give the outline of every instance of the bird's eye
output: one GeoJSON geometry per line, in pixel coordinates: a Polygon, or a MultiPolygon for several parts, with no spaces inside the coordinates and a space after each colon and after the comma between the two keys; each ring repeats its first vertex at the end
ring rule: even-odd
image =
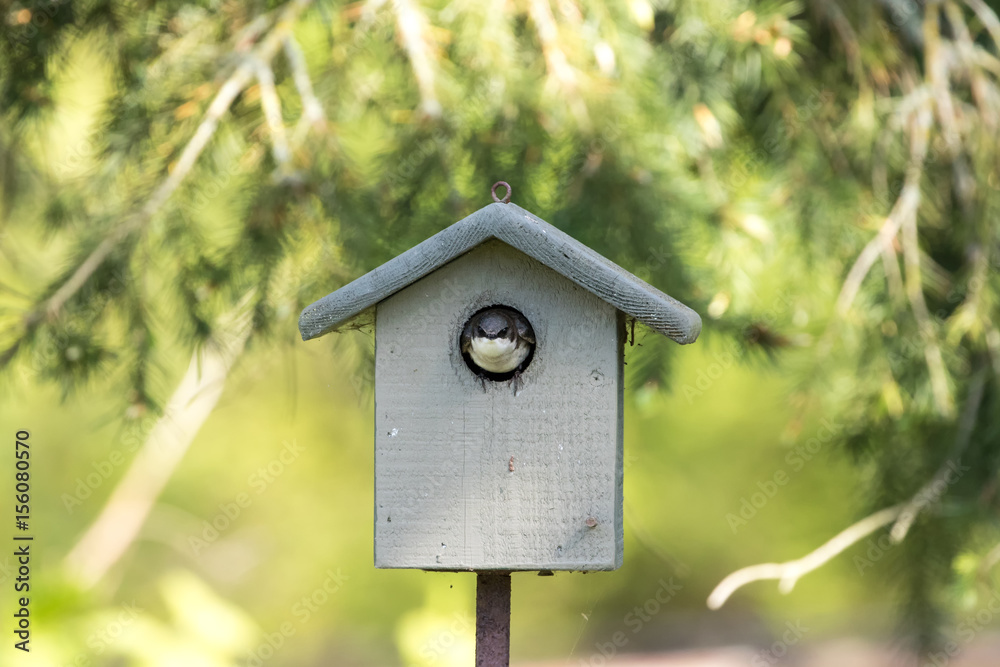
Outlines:
{"type": "Polygon", "coordinates": [[[484,337],[486,336],[486,332],[484,330],[481,326],[477,326],[477,328],[476,333],[478,337],[484,337]]]}
{"type": "Polygon", "coordinates": [[[498,332],[498,336],[502,336],[505,337],[508,333],[508,329],[509,328],[505,327],[498,332]]]}

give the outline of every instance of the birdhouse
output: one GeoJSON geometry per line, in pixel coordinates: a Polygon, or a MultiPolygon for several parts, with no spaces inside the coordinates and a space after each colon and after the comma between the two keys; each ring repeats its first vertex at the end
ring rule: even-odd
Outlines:
{"type": "Polygon", "coordinates": [[[362,323],[375,323],[375,567],[435,570],[611,570],[621,566],[623,555],[623,356],[629,322],[636,320],[679,343],[692,343],[702,324],[695,312],[509,200],[508,196],[479,210],[304,309],[299,324],[304,341],[362,323]]]}

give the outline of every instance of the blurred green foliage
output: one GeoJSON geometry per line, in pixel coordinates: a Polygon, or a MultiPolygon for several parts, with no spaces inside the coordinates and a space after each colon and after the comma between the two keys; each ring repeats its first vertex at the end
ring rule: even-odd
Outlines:
{"type": "Polygon", "coordinates": [[[890,606],[909,645],[924,651],[949,634],[948,614],[979,609],[994,587],[998,462],[998,123],[1000,104],[997,10],[990,2],[760,2],[684,0],[614,4],[582,2],[296,2],[0,2],[0,350],[6,394],[0,412],[7,431],[28,427],[41,444],[34,465],[38,535],[37,664],[421,664],[468,663],[472,577],[375,570],[371,567],[371,403],[369,339],[353,333],[302,346],[294,324],[301,308],[487,203],[490,183],[509,180],[519,203],[704,314],[706,332],[693,349],[645,335],[627,357],[626,565],[619,573],[515,578],[514,650],[522,658],[573,656],[584,661],[671,577],[682,586],[665,611],[641,623],[627,650],[738,640],[755,642],[794,618],[823,632],[889,632],[890,606]],[[174,393],[192,354],[226,346],[228,317],[240,303],[250,303],[248,345],[228,379],[224,394],[123,559],[91,589],[66,574],[64,559],[99,513],[174,393]],[[797,558],[861,516],[911,499],[953,458],[971,469],[930,499],[898,547],[880,531],[802,581],[791,598],[779,598],[770,584],[755,584],[711,617],[699,611],[715,582],[744,564],[797,558]],[[305,449],[270,482],[261,474],[291,442],[305,449]],[[789,480],[771,495],[779,471],[789,480]]]}

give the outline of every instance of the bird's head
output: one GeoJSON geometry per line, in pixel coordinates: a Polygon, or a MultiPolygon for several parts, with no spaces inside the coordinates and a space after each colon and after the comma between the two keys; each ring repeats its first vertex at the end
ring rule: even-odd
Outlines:
{"type": "Polygon", "coordinates": [[[473,328],[475,337],[489,340],[502,339],[514,340],[516,329],[516,325],[506,313],[495,309],[491,309],[480,314],[473,328]]]}

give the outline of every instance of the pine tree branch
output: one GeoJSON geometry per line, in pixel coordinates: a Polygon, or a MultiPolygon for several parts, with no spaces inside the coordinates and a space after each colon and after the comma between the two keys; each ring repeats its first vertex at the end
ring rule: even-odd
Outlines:
{"type": "MultiPolygon", "coordinates": [[[[971,215],[972,200],[975,193],[975,184],[962,149],[962,141],[951,90],[951,70],[955,57],[946,57],[946,44],[941,35],[940,12],[942,8],[947,9],[950,3],[939,0],[931,0],[926,6],[924,19],[925,59],[925,72],[935,100],[935,108],[948,154],[951,159],[956,191],[964,213],[968,219],[971,215]]],[[[966,26],[960,12],[955,12],[958,16],[953,16],[952,20],[957,22],[949,26],[958,37],[966,26]]]]}
{"type": "Polygon", "coordinates": [[[929,145],[929,137],[933,119],[927,100],[923,100],[912,116],[910,134],[910,161],[902,190],[890,214],[876,236],[863,249],[848,274],[837,300],[836,312],[843,316],[850,308],[865,278],[884,247],[901,231],[904,261],[906,267],[905,288],[922,340],[936,406],[940,414],[949,418],[954,415],[954,405],[949,386],[948,378],[923,294],[917,226],[917,213],[921,199],[920,187],[929,145]]]}
{"type": "Polygon", "coordinates": [[[271,137],[272,154],[280,169],[286,169],[290,159],[290,151],[283,121],[280,102],[275,85],[273,71],[269,64],[258,60],[253,63],[261,95],[261,105],[271,137]]]}
{"type": "Polygon", "coordinates": [[[905,506],[901,504],[879,511],[855,523],[812,552],[799,559],[782,563],[767,563],[746,567],[730,574],[719,583],[709,596],[707,604],[710,609],[719,609],[735,591],[751,582],[765,580],[779,580],[779,590],[783,593],[790,593],[801,577],[817,569],[848,548],[880,528],[885,526],[897,519],[905,506]]]}
{"type": "Polygon", "coordinates": [[[915,218],[904,219],[902,230],[902,240],[904,263],[906,267],[905,278],[906,291],[923,343],[925,362],[928,367],[932,391],[938,412],[947,419],[954,416],[954,403],[949,384],[948,376],[923,294],[920,264],[920,252],[915,218]]]}
{"type": "Polygon", "coordinates": [[[986,578],[990,570],[1000,562],[1000,543],[998,543],[984,556],[979,566],[977,575],[982,580],[986,578]]]}
{"type": "MultiPolygon", "coordinates": [[[[991,71],[994,76],[1000,75],[1000,60],[990,54],[975,42],[965,21],[963,13],[957,2],[949,0],[944,7],[956,41],[956,51],[970,81],[970,85],[982,122],[993,131],[996,126],[996,110],[997,90],[982,70],[991,71]]],[[[971,179],[967,165],[963,164],[965,177],[971,179]]]]}
{"type": "Polygon", "coordinates": [[[303,103],[303,117],[318,131],[324,131],[326,120],[324,110],[314,92],[305,57],[300,46],[293,35],[289,34],[284,41],[284,50],[292,72],[293,79],[303,103]]]}
{"type": "Polygon", "coordinates": [[[914,115],[910,135],[910,161],[901,192],[888,216],[877,234],[865,246],[848,273],[837,300],[836,311],[841,316],[848,312],[864,280],[881,253],[883,247],[891,247],[891,241],[899,232],[905,220],[915,219],[921,199],[920,187],[928,148],[932,116],[925,100],[914,115]]]}
{"type": "Polygon", "coordinates": [[[983,367],[971,378],[967,399],[958,425],[958,429],[952,452],[934,475],[905,505],[903,510],[893,526],[890,535],[894,542],[899,543],[905,538],[918,515],[929,506],[939,501],[948,486],[948,478],[954,471],[970,442],[975,420],[982,402],[987,369],[983,367]]]}
{"type": "Polygon", "coordinates": [[[575,72],[568,62],[564,52],[558,42],[558,30],[548,0],[531,0],[529,9],[531,18],[535,25],[549,74],[557,80],[561,86],[569,90],[575,90],[576,84],[575,72]]]}
{"type": "Polygon", "coordinates": [[[232,48],[238,53],[248,53],[263,33],[270,29],[275,19],[275,10],[270,10],[259,15],[252,21],[241,29],[235,36],[233,40],[234,47],[232,48]]]}
{"type": "Polygon", "coordinates": [[[876,235],[865,246],[848,273],[836,302],[836,311],[841,317],[849,311],[864,280],[885,247],[891,247],[891,241],[897,235],[902,224],[902,217],[910,215],[914,212],[919,204],[919,186],[910,189],[905,185],[893,208],[876,235]]]}
{"type": "Polygon", "coordinates": [[[985,325],[986,330],[985,335],[985,339],[993,369],[995,375],[1000,379],[1000,330],[990,322],[986,322],[985,325]]]}
{"type": "Polygon", "coordinates": [[[956,126],[955,110],[950,92],[950,64],[944,55],[945,51],[940,30],[940,22],[941,0],[929,0],[926,7],[924,21],[924,37],[926,45],[924,50],[925,70],[935,101],[935,107],[946,145],[951,156],[956,157],[961,149],[961,138],[956,126]]]}
{"type": "Polygon", "coordinates": [[[403,48],[410,62],[421,96],[421,109],[427,116],[435,118],[441,116],[442,108],[436,96],[434,68],[432,64],[433,58],[429,48],[426,34],[428,21],[411,0],[392,0],[397,16],[397,24],[403,48]]]}
{"type": "Polygon", "coordinates": [[[890,297],[896,301],[902,301],[905,297],[905,290],[895,250],[890,243],[882,245],[880,249],[884,271],[886,275],[889,288],[890,297]]]}
{"type": "Polygon", "coordinates": [[[8,362],[23,340],[43,321],[58,319],[67,301],[80,290],[120,243],[147,224],[177,189],[189,173],[214,134],[222,117],[226,113],[237,96],[253,78],[254,72],[253,60],[269,62],[281,47],[293,24],[312,0],[293,0],[282,12],[275,26],[223,84],[195,132],[166,178],[153,193],[143,206],[110,232],[73,273],[53,294],[24,317],[25,335],[0,356],[0,361],[8,362]]]}
{"type": "MultiPolygon", "coordinates": [[[[947,374],[923,294],[923,282],[920,265],[920,253],[917,229],[917,206],[900,220],[904,263],[905,269],[904,285],[924,348],[925,361],[928,367],[933,395],[938,412],[949,419],[954,415],[954,404],[949,386],[947,374]]],[[[918,204],[924,163],[928,152],[930,131],[933,121],[933,116],[927,104],[922,104],[914,115],[911,131],[911,164],[907,171],[905,187],[912,185],[918,204]],[[916,169],[914,163],[920,165],[916,169]]],[[[936,17],[937,8],[928,6],[925,19],[925,39],[928,44],[928,50],[932,50],[931,43],[936,32],[937,18],[928,18],[932,15],[936,17]]]]}
{"type": "Polygon", "coordinates": [[[536,29],[548,73],[563,93],[566,101],[581,127],[590,127],[589,115],[578,91],[578,84],[575,70],[568,62],[564,51],[559,43],[557,25],[548,0],[529,0],[529,14],[536,29]]]}
{"type": "Polygon", "coordinates": [[[923,50],[923,37],[920,13],[922,8],[913,0],[880,0],[893,24],[901,29],[903,34],[913,47],[919,50],[923,50]]]}
{"type": "Polygon", "coordinates": [[[964,3],[972,10],[988,32],[998,50],[1000,50],[1000,20],[995,12],[982,0],[963,0],[964,3]]]}
{"type": "Polygon", "coordinates": [[[863,69],[860,54],[860,47],[856,33],[836,0],[819,0],[813,4],[821,14],[825,14],[830,24],[837,33],[844,48],[845,54],[850,65],[851,73],[859,83],[863,81],[863,69]]]}
{"type": "Polygon", "coordinates": [[[188,369],[131,465],[110,496],[102,511],[66,557],[65,566],[72,576],[86,588],[93,587],[122,556],[137,537],[152,507],[203,424],[209,417],[222,394],[228,373],[242,352],[252,330],[254,293],[253,289],[228,313],[220,318],[215,339],[193,354],[188,369]]]}

